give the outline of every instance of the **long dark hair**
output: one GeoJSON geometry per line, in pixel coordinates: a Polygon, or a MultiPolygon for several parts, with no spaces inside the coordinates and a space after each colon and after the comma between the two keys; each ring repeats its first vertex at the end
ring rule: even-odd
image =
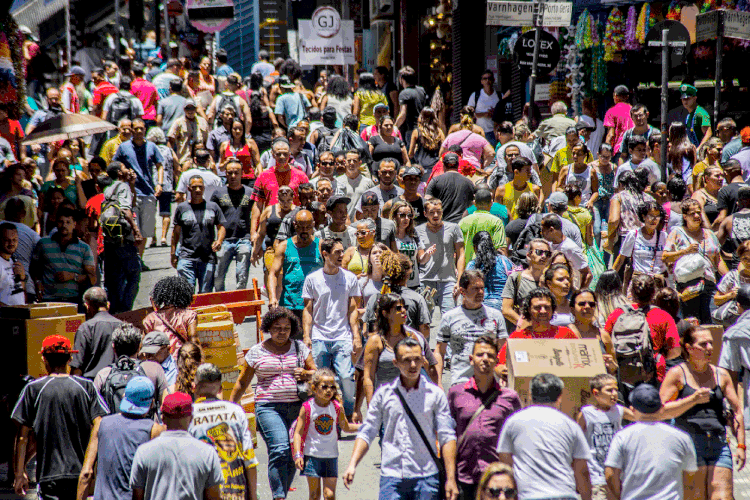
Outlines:
{"type": "Polygon", "coordinates": [[[682,163],[682,158],[687,158],[690,162],[691,166],[695,164],[697,159],[697,150],[688,137],[687,128],[685,123],[676,121],[670,124],[669,131],[669,138],[668,161],[672,165],[672,169],[676,172],[680,169],[679,173],[681,173],[682,163]]]}
{"type": "Polygon", "coordinates": [[[378,296],[375,310],[376,314],[376,322],[378,334],[385,338],[390,331],[390,324],[384,313],[388,312],[398,304],[405,304],[403,298],[399,295],[395,293],[386,293],[378,296]]]}
{"type": "Polygon", "coordinates": [[[327,93],[336,97],[340,99],[344,99],[350,96],[349,85],[347,81],[341,76],[336,75],[329,78],[328,84],[326,89],[327,93]]]}
{"type": "Polygon", "coordinates": [[[472,242],[475,254],[474,258],[476,268],[480,270],[486,275],[490,274],[494,270],[497,258],[494,243],[490,234],[486,231],[480,231],[473,236],[472,242]]]}

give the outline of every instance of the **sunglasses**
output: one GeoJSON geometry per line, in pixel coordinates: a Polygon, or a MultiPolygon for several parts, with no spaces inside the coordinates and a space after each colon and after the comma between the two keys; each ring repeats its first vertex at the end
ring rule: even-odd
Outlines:
{"type": "Polygon", "coordinates": [[[356,232],[356,236],[365,236],[369,234],[369,231],[365,230],[361,230],[356,232]]]}
{"type": "Polygon", "coordinates": [[[488,495],[492,498],[499,498],[502,493],[507,498],[516,498],[516,489],[512,488],[486,488],[485,490],[488,495]]]}
{"type": "Polygon", "coordinates": [[[335,163],[334,161],[322,161],[321,160],[320,165],[328,166],[332,166],[336,164],[335,163]]]}
{"type": "Polygon", "coordinates": [[[540,256],[548,257],[551,255],[551,251],[549,250],[534,249],[534,251],[535,255],[540,256]]]}
{"type": "Polygon", "coordinates": [[[334,385],[322,384],[319,386],[321,390],[335,390],[336,388],[336,386],[334,385]]]}
{"type": "Polygon", "coordinates": [[[397,305],[393,307],[395,308],[394,309],[398,311],[406,310],[406,306],[404,305],[397,305]]]}
{"type": "Polygon", "coordinates": [[[412,214],[408,213],[399,213],[396,215],[400,218],[413,218],[412,214]]]}
{"type": "Polygon", "coordinates": [[[587,306],[592,307],[592,308],[596,306],[596,302],[592,301],[580,301],[582,302],[577,302],[576,305],[581,307],[583,306],[587,306]]]}

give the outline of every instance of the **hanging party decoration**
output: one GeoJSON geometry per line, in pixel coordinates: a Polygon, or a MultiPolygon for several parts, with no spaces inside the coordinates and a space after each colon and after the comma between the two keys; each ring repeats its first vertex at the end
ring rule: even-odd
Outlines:
{"type": "Polygon", "coordinates": [[[637,50],[641,47],[636,38],[637,24],[637,12],[635,6],[630,6],[628,13],[626,24],[624,46],[625,50],[637,50]]]}
{"type": "Polygon", "coordinates": [[[642,7],[637,21],[636,32],[636,39],[639,44],[644,44],[646,36],[650,27],[649,23],[650,17],[650,4],[644,3],[642,7]]]}
{"type": "Polygon", "coordinates": [[[0,16],[0,103],[10,106],[9,115],[15,118],[19,116],[25,102],[25,60],[23,56],[23,37],[11,15],[7,13],[4,17],[0,16]]]}
{"type": "Polygon", "coordinates": [[[700,13],[704,13],[708,12],[717,8],[717,0],[703,0],[703,1],[700,7],[700,13]]]}
{"type": "Polygon", "coordinates": [[[680,3],[676,0],[672,0],[669,7],[666,17],[667,20],[671,20],[680,21],[681,15],[681,7],[680,3]]]}
{"type": "Polygon", "coordinates": [[[620,51],[624,48],[625,30],[624,16],[618,8],[613,8],[607,20],[603,42],[604,48],[604,57],[605,61],[612,61],[616,52],[620,51]]]}
{"type": "Polygon", "coordinates": [[[596,31],[592,28],[593,20],[587,9],[579,16],[579,19],[575,29],[575,40],[576,46],[580,49],[586,49],[590,48],[594,45],[593,34],[596,31]]]}

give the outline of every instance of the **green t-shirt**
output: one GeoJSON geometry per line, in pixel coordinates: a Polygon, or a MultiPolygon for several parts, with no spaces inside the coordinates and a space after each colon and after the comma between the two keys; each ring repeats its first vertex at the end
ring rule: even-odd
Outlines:
{"type": "MultiPolygon", "coordinates": [[[[501,219],[506,226],[509,221],[509,216],[507,208],[502,204],[493,202],[489,213],[501,219]]],[[[470,215],[476,212],[477,209],[475,205],[470,205],[467,209],[468,214],[470,215]]]]}
{"type": "Polygon", "coordinates": [[[707,111],[700,106],[697,106],[696,110],[688,115],[685,122],[688,130],[688,136],[693,144],[698,147],[704,135],[702,128],[705,127],[711,127],[710,117],[707,111]]]}
{"type": "Polygon", "coordinates": [[[475,234],[481,231],[487,231],[491,236],[496,249],[507,247],[507,242],[504,224],[500,218],[490,214],[490,212],[478,210],[473,214],[462,219],[459,225],[464,237],[465,253],[465,259],[468,263],[474,256],[474,250],[472,240],[475,234]]]}

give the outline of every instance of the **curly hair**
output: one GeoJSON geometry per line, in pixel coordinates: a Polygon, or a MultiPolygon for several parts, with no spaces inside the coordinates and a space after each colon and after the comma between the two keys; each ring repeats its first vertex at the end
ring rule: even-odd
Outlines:
{"type": "Polygon", "coordinates": [[[472,243],[475,250],[475,257],[474,259],[476,268],[484,272],[485,275],[490,274],[494,270],[497,258],[497,255],[491,235],[486,231],[478,231],[472,239],[472,243]]]}
{"type": "Polygon", "coordinates": [[[393,292],[400,293],[401,289],[409,275],[411,268],[411,261],[409,257],[401,253],[386,250],[381,255],[381,266],[383,270],[383,286],[381,293],[385,294],[393,292]]]}
{"type": "Polygon", "coordinates": [[[524,300],[522,307],[522,314],[524,319],[531,320],[530,310],[531,308],[531,302],[533,299],[544,298],[550,300],[551,306],[551,311],[552,315],[556,311],[557,305],[555,297],[548,288],[541,287],[537,287],[529,293],[524,300]]]}
{"type": "Polygon", "coordinates": [[[191,394],[193,393],[192,385],[195,379],[197,370],[202,361],[202,351],[199,345],[189,342],[182,345],[178,351],[177,356],[177,368],[176,391],[191,394]]]}
{"type": "Polygon", "coordinates": [[[460,129],[465,130],[472,130],[474,125],[476,121],[475,112],[475,108],[472,106],[465,106],[461,109],[460,116],[460,129]]]}
{"type": "Polygon", "coordinates": [[[291,327],[291,332],[290,337],[300,333],[300,322],[297,316],[285,307],[275,307],[270,309],[262,318],[260,327],[262,332],[269,333],[271,328],[278,320],[286,318],[290,321],[291,327]]]}
{"type": "Polygon", "coordinates": [[[428,150],[437,150],[441,144],[440,135],[440,131],[437,117],[435,111],[430,107],[424,107],[421,111],[418,119],[417,126],[419,133],[419,139],[424,147],[428,150]]]}
{"type": "Polygon", "coordinates": [[[340,99],[344,99],[350,96],[349,85],[347,81],[343,77],[336,75],[329,78],[328,83],[326,90],[327,94],[332,95],[340,99]]]}
{"type": "Polygon", "coordinates": [[[156,308],[160,310],[167,307],[173,307],[183,309],[188,308],[192,303],[194,292],[193,288],[186,279],[180,276],[169,276],[161,279],[155,284],[151,294],[151,298],[155,304],[156,308]]]}
{"type": "MultiPolygon", "coordinates": [[[[688,219],[687,215],[691,209],[697,208],[700,212],[701,210],[700,204],[697,200],[690,198],[681,203],[681,211],[683,216],[682,225],[683,227],[687,227],[687,219],[688,219]]],[[[701,219],[700,227],[703,227],[703,220],[701,219]]]]}

